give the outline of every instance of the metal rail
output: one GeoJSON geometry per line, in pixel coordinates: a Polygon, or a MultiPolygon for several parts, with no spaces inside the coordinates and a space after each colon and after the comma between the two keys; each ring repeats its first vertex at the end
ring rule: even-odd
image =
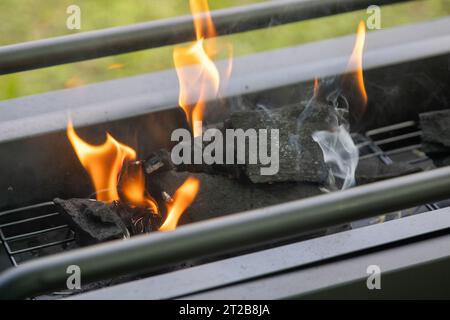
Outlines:
{"type": "MultiPolygon", "coordinates": [[[[0,47],[0,74],[5,74],[52,66],[125,53],[190,41],[194,40],[194,30],[191,16],[180,17],[94,31],[0,47]]],[[[219,35],[224,35],[247,31],[342,13],[366,8],[370,5],[380,5],[404,2],[413,0],[286,0],[282,1],[272,1],[211,12],[219,35]]]]}
{"type": "Polygon", "coordinates": [[[295,236],[305,232],[316,230],[430,202],[450,198],[450,167],[443,168],[371,184],[351,189],[278,205],[181,227],[173,232],[139,236],[126,241],[117,241],[89,247],[29,262],[4,272],[0,277],[0,299],[22,298],[66,287],[66,268],[71,265],[78,265],[82,271],[82,283],[128,274],[140,273],[165,267],[191,259],[216,256],[225,253],[295,236]]]}

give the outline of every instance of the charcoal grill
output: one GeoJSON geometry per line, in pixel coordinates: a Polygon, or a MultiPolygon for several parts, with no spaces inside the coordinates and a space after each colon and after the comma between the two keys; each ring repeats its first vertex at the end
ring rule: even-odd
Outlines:
{"type": "MultiPolygon", "coordinates": [[[[441,214],[448,204],[450,181],[450,168],[442,168],[333,193],[182,227],[170,234],[155,234],[79,249],[74,241],[74,232],[59,219],[52,202],[46,202],[57,196],[64,197],[87,196],[88,180],[77,167],[75,157],[62,162],[47,155],[68,151],[69,147],[64,132],[68,109],[77,123],[81,123],[87,136],[94,137],[106,128],[123,141],[131,141],[130,126],[149,139],[139,145],[144,154],[164,146],[171,131],[183,124],[177,106],[176,78],[173,70],[79,88],[17,99],[0,103],[0,152],[9,156],[0,158],[0,166],[8,170],[8,177],[1,181],[0,208],[0,239],[8,262],[1,262],[15,266],[0,275],[0,298],[19,298],[30,297],[64,288],[67,265],[79,265],[83,271],[83,281],[90,282],[126,274],[148,274],[187,260],[212,257],[218,261],[194,268],[209,270],[229,261],[224,255],[245,250],[258,250],[268,243],[283,243],[303,233],[351,222],[355,228],[344,233],[356,237],[363,228],[367,234],[375,234],[381,230],[403,233],[373,239],[372,243],[354,247],[338,249],[331,256],[344,256],[350,252],[365,253],[368,248],[379,248],[402,240],[445,235],[450,225],[445,218],[439,226],[433,212],[441,214]],[[404,217],[388,223],[367,226],[376,221],[404,217]],[[410,221],[415,227],[407,231],[397,231],[410,221]],[[165,123],[166,127],[149,128],[148,123],[165,123]],[[49,175],[33,174],[32,170],[44,170],[49,175]],[[159,90],[150,95],[147,90],[153,86],[159,90]],[[72,187],[64,181],[76,181],[72,187]]],[[[5,74],[192,40],[192,18],[183,18],[95,32],[0,48],[0,73],[5,74]]],[[[234,80],[225,95],[229,97],[245,96],[251,99],[287,103],[286,99],[299,99],[298,95],[274,94],[288,92],[309,84],[314,76],[329,77],[340,73],[344,68],[353,40],[351,36],[236,59],[234,80]]],[[[448,87],[450,72],[440,67],[449,61],[450,44],[449,37],[450,20],[446,18],[435,21],[369,33],[365,62],[367,79],[388,78],[390,74],[410,70],[427,76],[448,87]]],[[[377,118],[377,111],[369,112],[362,133],[352,134],[360,150],[360,161],[375,158],[387,164],[404,161],[431,170],[434,164],[421,150],[421,131],[414,119],[418,113],[447,107],[447,105],[431,105],[406,97],[409,112],[392,115],[389,125],[377,118]]],[[[297,21],[364,8],[371,4],[387,4],[401,1],[301,1],[270,2],[236,9],[225,10],[212,14],[220,34],[226,34],[297,21]]],[[[212,297],[221,297],[217,289],[238,282],[252,282],[255,278],[301,267],[301,261],[295,259],[289,263],[243,276],[236,274],[226,281],[212,284],[205,281],[198,287],[159,295],[147,291],[144,298],[205,297],[209,291],[212,297]]],[[[115,286],[79,296],[87,298],[114,297],[115,286]]],[[[317,249],[331,237],[342,237],[338,234],[311,240],[317,249]]],[[[187,269],[168,274],[166,280],[179,277],[187,269]]],[[[232,258],[246,260],[266,250],[232,258]]],[[[277,253],[288,248],[282,246],[269,252],[277,253]]],[[[287,246],[306,245],[311,242],[299,242],[287,246]]],[[[304,291],[290,296],[300,296],[311,293],[304,291]]],[[[326,263],[329,256],[313,263],[326,263]]],[[[140,284],[132,282],[120,286],[135,286],[140,284]]],[[[150,277],[148,281],[159,279],[164,276],[150,277]]],[[[332,283],[338,287],[348,283],[332,283]]],[[[395,102],[406,98],[400,95],[395,102]]],[[[140,298],[130,293],[129,298],[140,298]]]]}

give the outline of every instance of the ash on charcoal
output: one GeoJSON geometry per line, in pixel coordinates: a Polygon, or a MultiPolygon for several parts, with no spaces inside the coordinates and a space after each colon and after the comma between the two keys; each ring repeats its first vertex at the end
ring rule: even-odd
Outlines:
{"type": "Polygon", "coordinates": [[[129,234],[125,224],[115,211],[113,211],[109,205],[105,203],[88,199],[74,199],[64,200],[56,198],[54,202],[58,210],[69,226],[74,230],[77,243],[81,245],[88,245],[115,239],[120,239],[129,234]]]}
{"type": "MultiPolygon", "coordinates": [[[[202,173],[179,172],[172,170],[165,172],[160,172],[152,175],[148,182],[148,188],[151,193],[162,195],[164,191],[172,195],[189,176],[193,176],[200,180],[201,188],[195,200],[186,211],[182,218],[181,223],[194,222],[249,210],[268,206],[321,194],[318,186],[310,183],[287,182],[271,184],[254,184],[249,181],[242,181],[230,178],[220,175],[213,175],[202,173]]],[[[162,196],[156,200],[163,202],[162,196]]]]}
{"type": "MultiPolygon", "coordinates": [[[[311,138],[314,131],[329,130],[329,124],[335,120],[335,111],[333,107],[315,100],[311,100],[306,104],[301,103],[270,110],[257,110],[236,112],[231,114],[229,124],[234,129],[256,129],[279,129],[279,172],[273,175],[261,175],[261,168],[266,166],[259,164],[244,165],[243,171],[253,183],[297,181],[323,183],[327,181],[329,171],[323,159],[323,155],[319,145],[311,138]]],[[[270,151],[270,142],[267,147],[270,151]]]]}
{"type": "Polygon", "coordinates": [[[356,178],[357,184],[365,184],[410,174],[421,171],[421,168],[405,163],[398,163],[386,164],[377,158],[368,158],[360,161],[356,170],[355,176],[356,178]]]}

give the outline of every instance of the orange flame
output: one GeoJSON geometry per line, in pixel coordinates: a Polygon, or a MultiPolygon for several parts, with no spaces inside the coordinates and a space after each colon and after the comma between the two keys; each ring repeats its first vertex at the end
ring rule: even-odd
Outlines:
{"type": "Polygon", "coordinates": [[[316,97],[317,97],[318,93],[319,85],[319,81],[317,77],[316,76],[314,80],[313,91],[313,96],[316,97]]]}
{"type": "Polygon", "coordinates": [[[358,89],[358,93],[360,102],[361,114],[365,111],[366,105],[367,107],[368,98],[364,83],[363,70],[363,52],[364,48],[365,40],[366,29],[364,21],[360,20],[357,30],[356,42],[350,59],[346,70],[352,71],[351,76],[356,83],[358,89]]]}
{"type": "Polygon", "coordinates": [[[165,221],[159,230],[162,231],[170,231],[175,230],[179,220],[186,209],[194,200],[199,190],[200,182],[197,178],[189,177],[177,190],[174,195],[173,199],[173,203],[169,207],[169,211],[167,217],[165,221]]]}
{"type": "MultiPolygon", "coordinates": [[[[115,200],[119,200],[118,185],[118,178],[125,160],[131,161],[136,159],[136,152],[128,146],[120,143],[109,134],[107,134],[105,143],[97,146],[89,144],[79,137],[74,128],[71,120],[69,119],[67,127],[67,135],[75,151],[78,158],[83,166],[89,174],[96,192],[96,200],[101,201],[110,202],[115,200]]],[[[145,184],[142,170],[139,166],[136,171],[127,175],[124,179],[123,186],[123,192],[127,200],[134,205],[146,205],[157,211],[156,202],[149,197],[145,196],[145,184]]]]}
{"type": "Polygon", "coordinates": [[[123,196],[128,203],[138,206],[145,207],[149,207],[154,213],[158,213],[158,207],[155,200],[146,194],[145,187],[145,181],[143,172],[141,166],[137,165],[133,167],[135,169],[128,169],[125,174],[125,176],[121,178],[122,182],[121,187],[123,196]]]}
{"type": "MultiPolygon", "coordinates": [[[[190,0],[190,8],[193,18],[197,42],[187,47],[179,47],[174,49],[173,54],[173,58],[177,73],[180,87],[179,98],[179,104],[185,113],[188,122],[193,128],[193,133],[194,137],[202,136],[202,127],[196,124],[203,120],[205,105],[207,96],[215,96],[219,93],[220,79],[220,75],[218,70],[212,59],[217,53],[215,37],[217,36],[216,30],[211,17],[207,0],[190,0]],[[183,68],[187,66],[192,66],[189,68],[183,68]],[[210,38],[206,42],[205,38],[210,38]]],[[[231,63],[230,61],[227,72],[227,78],[231,72],[231,63]]],[[[231,48],[228,55],[232,55],[231,48]]]]}
{"type": "MultiPolygon", "coordinates": [[[[189,5],[190,5],[190,9],[194,19],[194,24],[196,35],[197,41],[205,37],[205,36],[209,38],[216,37],[217,33],[213,22],[210,13],[209,5],[207,0],[190,0],[189,5]]],[[[208,55],[215,53],[210,51],[216,48],[213,46],[208,49],[208,55]]]]}

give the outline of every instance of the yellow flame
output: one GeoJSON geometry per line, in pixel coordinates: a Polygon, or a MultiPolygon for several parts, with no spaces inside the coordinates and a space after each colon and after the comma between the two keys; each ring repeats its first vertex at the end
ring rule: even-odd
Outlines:
{"type": "MultiPolygon", "coordinates": [[[[214,24],[211,17],[207,0],[190,0],[190,7],[193,18],[197,42],[187,47],[178,47],[173,50],[173,58],[177,73],[180,87],[179,98],[179,104],[185,113],[188,122],[193,128],[193,133],[194,137],[202,135],[201,128],[194,126],[194,123],[203,120],[207,96],[215,96],[219,93],[220,79],[220,75],[218,70],[212,59],[217,54],[217,50],[215,38],[217,34],[214,24]],[[184,68],[189,65],[191,68],[184,68]]],[[[231,61],[226,72],[227,78],[231,73],[231,61]]],[[[228,53],[232,56],[232,49],[229,47],[228,53]]]]}
{"type": "Polygon", "coordinates": [[[169,207],[169,211],[166,219],[162,225],[159,230],[162,231],[170,231],[175,229],[182,215],[186,209],[194,200],[199,190],[200,186],[200,182],[197,178],[193,177],[189,177],[177,190],[174,195],[172,204],[169,207]]]}
{"type": "MultiPolygon", "coordinates": [[[[190,0],[189,5],[190,5],[190,9],[194,19],[194,26],[197,40],[207,37],[212,38],[218,36],[210,13],[209,5],[207,0],[190,0]]],[[[208,55],[214,55],[215,46],[207,47],[208,55]]]]}
{"type": "MultiPolygon", "coordinates": [[[[67,127],[67,135],[72,145],[79,160],[88,173],[90,177],[96,192],[96,200],[101,201],[110,202],[115,200],[119,200],[118,185],[118,178],[125,160],[131,161],[136,159],[136,152],[128,146],[120,143],[109,134],[106,135],[106,141],[101,145],[91,145],[78,136],[74,128],[71,120],[69,119],[67,127]]],[[[135,205],[146,205],[157,212],[156,202],[151,198],[145,195],[145,183],[142,170],[139,166],[136,172],[128,174],[123,180],[122,188],[127,201],[135,205]]]]}
{"type": "Polygon", "coordinates": [[[358,89],[359,97],[361,101],[360,109],[362,114],[364,112],[367,105],[368,99],[367,93],[365,87],[363,73],[363,54],[365,41],[366,29],[364,21],[360,20],[357,30],[356,42],[351,56],[348,65],[347,70],[351,70],[352,72],[353,81],[355,81],[358,89]]]}

